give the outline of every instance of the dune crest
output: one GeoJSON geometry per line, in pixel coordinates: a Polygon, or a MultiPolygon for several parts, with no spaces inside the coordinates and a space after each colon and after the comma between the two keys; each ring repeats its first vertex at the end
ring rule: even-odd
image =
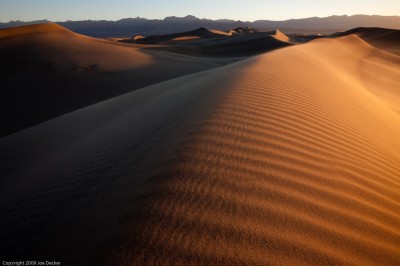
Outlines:
{"type": "Polygon", "coordinates": [[[55,23],[47,23],[45,24],[36,24],[24,26],[12,27],[13,28],[0,29],[0,39],[3,38],[10,38],[19,36],[23,36],[29,34],[51,33],[71,33],[73,32],[55,23]]]}

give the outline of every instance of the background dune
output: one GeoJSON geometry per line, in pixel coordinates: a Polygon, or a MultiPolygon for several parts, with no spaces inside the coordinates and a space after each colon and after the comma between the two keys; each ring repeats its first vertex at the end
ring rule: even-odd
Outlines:
{"type": "Polygon", "coordinates": [[[136,49],[131,49],[126,46],[115,47],[109,48],[111,43],[81,35],[76,34],[54,23],[42,24],[25,26],[6,29],[0,31],[1,49],[8,52],[13,50],[26,49],[26,53],[32,52],[36,52],[38,57],[42,60],[51,60],[51,62],[60,68],[67,68],[69,63],[69,71],[76,71],[81,67],[96,66],[101,71],[112,71],[125,70],[150,65],[152,61],[152,57],[136,49]],[[127,60],[128,57],[135,60],[127,60]]]}
{"type": "Polygon", "coordinates": [[[240,27],[225,32],[201,28],[193,31],[174,34],[151,36],[135,40],[135,38],[122,40],[124,42],[139,44],[141,48],[146,48],[154,50],[160,50],[198,56],[239,57],[251,56],[273,50],[286,47],[294,44],[289,37],[278,30],[258,32],[252,28],[246,27],[240,27]]]}
{"type": "Polygon", "coordinates": [[[66,113],[127,92],[183,75],[202,71],[230,63],[237,59],[198,58],[158,51],[142,50],[126,44],[92,38],[74,33],[54,23],[18,27],[0,30],[0,55],[2,61],[0,65],[0,75],[2,86],[0,93],[0,112],[2,116],[2,124],[0,128],[0,136],[4,136],[66,113]]]}
{"type": "Polygon", "coordinates": [[[400,68],[399,57],[376,49],[354,35],[335,39],[319,39],[307,44],[282,49],[229,65],[156,84],[85,108],[0,139],[0,164],[3,174],[0,189],[0,216],[7,218],[0,220],[1,252],[11,257],[52,258],[71,264],[141,265],[206,264],[247,265],[396,265],[400,259],[400,118],[399,114],[400,68]]]}
{"type": "Polygon", "coordinates": [[[208,39],[214,39],[229,36],[231,35],[227,33],[222,31],[213,30],[209,30],[203,27],[190,31],[179,33],[170,34],[162,35],[156,35],[136,40],[136,43],[143,44],[154,44],[163,43],[179,38],[181,38],[189,36],[194,36],[199,38],[208,39]]]}

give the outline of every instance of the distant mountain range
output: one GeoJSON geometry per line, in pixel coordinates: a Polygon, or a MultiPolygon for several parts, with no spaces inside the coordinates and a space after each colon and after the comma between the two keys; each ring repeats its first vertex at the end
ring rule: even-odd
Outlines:
{"type": "MultiPolygon", "coordinates": [[[[142,35],[146,36],[158,34],[165,34],[191,30],[196,28],[205,27],[211,29],[215,29],[226,30],[239,27],[249,26],[257,29],[268,30],[279,29],[286,33],[301,33],[314,34],[319,33],[324,34],[347,30],[358,27],[380,27],[385,28],[400,29],[400,16],[371,16],[367,15],[339,16],[333,16],[321,18],[315,17],[300,19],[293,19],[282,21],[258,20],[253,22],[229,20],[225,19],[218,20],[202,19],[190,15],[185,17],[178,17],[172,16],[161,19],[129,18],[123,19],[116,21],[109,21],[103,20],[95,21],[91,20],[55,22],[75,32],[95,37],[127,37],[137,35],[142,35]]],[[[5,28],[23,25],[49,22],[46,20],[28,22],[18,21],[12,21],[5,23],[0,23],[0,28],[5,28]]]]}

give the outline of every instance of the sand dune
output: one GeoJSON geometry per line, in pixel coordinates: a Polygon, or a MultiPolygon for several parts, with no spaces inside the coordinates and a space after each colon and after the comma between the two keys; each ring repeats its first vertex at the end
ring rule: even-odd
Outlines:
{"type": "Polygon", "coordinates": [[[150,36],[148,37],[135,40],[136,43],[143,44],[158,44],[173,40],[179,38],[181,38],[189,36],[194,36],[199,38],[208,39],[212,39],[224,37],[231,35],[227,33],[222,31],[215,30],[211,30],[204,28],[199,28],[194,30],[186,32],[170,34],[150,36]]]}
{"type": "Polygon", "coordinates": [[[352,34],[355,34],[370,44],[382,50],[398,55],[400,55],[400,30],[380,28],[357,28],[341,33],[336,34],[333,36],[344,36],[352,34]]]}
{"type": "Polygon", "coordinates": [[[111,71],[126,70],[131,68],[147,66],[151,64],[152,58],[148,55],[137,49],[132,49],[125,46],[113,47],[110,50],[110,45],[115,43],[103,41],[85,36],[76,34],[55,23],[50,23],[46,24],[41,24],[18,27],[8,29],[0,30],[0,47],[3,50],[23,48],[30,49],[36,49],[41,61],[51,57],[53,63],[57,65],[62,64],[70,64],[70,72],[81,66],[91,66],[95,65],[102,71],[111,71]],[[136,60],[126,60],[127,56],[136,60]],[[30,47],[32,46],[40,46],[38,47],[30,47]]]}
{"type": "Polygon", "coordinates": [[[184,36],[182,37],[178,37],[171,40],[174,41],[184,41],[191,40],[200,39],[200,37],[196,36],[184,36]]]}
{"type": "MultiPolygon", "coordinates": [[[[338,40],[320,40],[304,46],[287,49],[257,58],[245,67],[217,104],[207,108],[208,114],[190,133],[177,158],[168,167],[169,178],[158,188],[159,193],[140,217],[150,217],[126,230],[126,234],[139,235],[139,239],[128,238],[115,257],[121,264],[133,261],[137,263],[210,263],[264,265],[289,265],[293,264],[312,265],[394,265],[400,260],[400,226],[399,206],[400,165],[399,116],[388,107],[382,99],[370,93],[368,89],[376,84],[367,84],[363,81],[382,67],[381,59],[370,54],[379,53],[356,37],[352,36],[338,40]],[[368,72],[358,73],[368,67],[368,72]]],[[[400,67],[387,60],[386,70],[400,74],[400,67]]],[[[387,83],[397,95],[400,84],[398,78],[387,83]]]]}
{"type": "Polygon", "coordinates": [[[0,128],[0,136],[7,135],[63,114],[112,97],[153,84],[183,75],[202,71],[230,63],[236,60],[211,58],[205,59],[157,51],[141,50],[130,45],[109,41],[96,39],[74,33],[54,23],[18,27],[0,30],[0,54],[2,62],[0,66],[0,76],[2,80],[2,86],[0,106],[1,113],[7,113],[0,128]]]}
{"type": "Polygon", "coordinates": [[[202,28],[191,32],[168,35],[151,36],[143,39],[130,41],[137,44],[143,44],[142,48],[167,51],[198,56],[239,57],[250,56],[293,45],[294,43],[290,41],[290,38],[278,30],[266,32],[255,32],[250,29],[244,29],[240,28],[232,30],[227,33],[213,30],[213,31],[202,28]]]}
{"type": "Polygon", "coordinates": [[[281,41],[284,42],[290,42],[290,38],[280,31],[279,30],[275,30],[274,34],[273,35],[276,39],[281,41]]]}
{"type": "Polygon", "coordinates": [[[89,263],[111,265],[196,265],[213,264],[236,265],[396,265],[400,260],[400,120],[399,112],[400,70],[399,57],[373,48],[355,35],[334,39],[322,39],[276,51],[226,66],[153,85],[88,107],[0,139],[0,165],[2,172],[0,191],[0,216],[1,252],[13,258],[21,257],[55,259],[74,265],[89,263]]]}

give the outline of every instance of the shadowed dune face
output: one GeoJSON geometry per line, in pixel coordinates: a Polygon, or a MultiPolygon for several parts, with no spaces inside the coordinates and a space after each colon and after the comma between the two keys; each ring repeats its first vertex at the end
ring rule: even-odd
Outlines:
{"type": "Polygon", "coordinates": [[[400,55],[400,30],[387,30],[380,33],[379,33],[374,36],[373,34],[369,36],[368,32],[365,33],[361,33],[359,36],[372,45],[378,48],[393,54],[400,55]]]}
{"type": "Polygon", "coordinates": [[[398,55],[400,55],[400,30],[380,28],[357,28],[341,33],[335,35],[339,36],[345,36],[351,34],[355,34],[370,44],[379,49],[398,55]]]}
{"type": "Polygon", "coordinates": [[[199,265],[210,264],[243,265],[395,265],[400,259],[400,119],[397,99],[400,89],[400,57],[379,51],[353,35],[338,39],[323,39],[266,54],[227,66],[154,85],[86,108],[18,133],[0,140],[0,160],[4,175],[0,192],[0,216],[8,218],[0,221],[0,231],[9,241],[2,242],[1,249],[13,255],[32,254],[38,257],[54,257],[71,263],[94,262],[107,265],[199,265]],[[391,73],[378,81],[375,73],[391,73]],[[384,88],[384,95],[377,91],[384,88]]]}
{"type": "Polygon", "coordinates": [[[184,75],[202,71],[231,63],[236,59],[203,59],[157,51],[144,50],[125,44],[91,38],[74,33],[56,24],[45,24],[26,26],[0,30],[0,54],[2,62],[0,66],[0,77],[2,81],[2,88],[0,92],[0,111],[4,115],[0,129],[0,136],[4,136],[18,131],[58,116],[115,96],[163,81],[184,75]]]}

